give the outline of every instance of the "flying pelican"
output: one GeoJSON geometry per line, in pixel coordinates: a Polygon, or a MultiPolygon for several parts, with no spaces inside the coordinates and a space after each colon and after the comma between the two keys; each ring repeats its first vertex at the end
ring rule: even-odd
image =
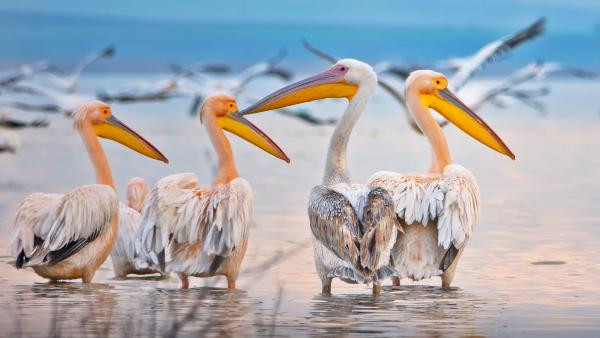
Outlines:
{"type": "MultiPolygon", "coordinates": [[[[450,59],[442,62],[438,62],[438,65],[443,68],[451,68],[455,73],[450,82],[454,86],[452,89],[460,94],[460,89],[480,71],[501,56],[511,51],[518,46],[525,42],[530,41],[541,35],[544,31],[545,27],[545,19],[541,18],[529,26],[511,35],[489,43],[482,47],[474,54],[466,57],[450,59]]],[[[382,78],[385,75],[393,75],[403,83],[409,74],[413,71],[422,67],[413,65],[409,66],[399,65],[389,62],[381,62],[374,67],[379,76],[378,84],[387,92],[403,107],[407,121],[412,130],[418,133],[422,133],[417,124],[409,113],[401,90],[396,90],[394,86],[386,80],[382,78]]],[[[336,62],[336,58],[325,52],[321,51],[304,40],[303,44],[307,50],[324,60],[333,64],[336,62]]],[[[445,119],[436,119],[442,127],[448,124],[445,119]]]]}
{"type": "Polygon", "coordinates": [[[492,149],[513,159],[514,155],[490,127],[448,89],[448,81],[443,74],[426,70],[412,72],[407,81],[405,95],[408,109],[429,141],[432,149],[432,163],[427,174],[401,174],[390,172],[378,172],[370,178],[367,185],[371,188],[384,188],[393,196],[397,218],[402,222],[404,233],[399,235],[392,251],[392,257],[398,276],[393,279],[394,285],[399,285],[401,278],[409,278],[417,281],[441,274],[443,288],[449,288],[454,276],[457,264],[476,224],[479,212],[479,188],[471,172],[459,165],[452,163],[446,139],[441,128],[430,113],[429,108],[436,110],[452,123],[474,138],[492,149]]]}
{"type": "Polygon", "coordinates": [[[5,107],[0,115],[0,126],[9,129],[21,129],[30,127],[37,128],[47,127],[50,123],[45,119],[35,119],[31,121],[25,121],[12,118],[12,112],[9,108],[5,107]]]}
{"type": "Polygon", "coordinates": [[[12,91],[37,95],[45,97],[51,101],[53,105],[30,105],[29,109],[39,107],[47,110],[45,111],[56,110],[63,113],[68,116],[72,115],[75,110],[82,105],[88,102],[96,100],[96,97],[87,94],[79,93],[66,93],[47,87],[32,83],[22,83],[11,88],[12,91]]]}
{"type": "Polygon", "coordinates": [[[218,172],[211,185],[203,187],[197,185],[198,178],[192,173],[185,173],[168,176],[160,180],[152,190],[147,198],[142,211],[142,222],[139,233],[140,257],[136,263],[139,268],[153,267],[162,272],[176,272],[180,278],[182,288],[189,288],[188,276],[205,277],[220,275],[227,276],[228,288],[235,288],[240,266],[246,250],[253,207],[253,196],[249,183],[238,175],[231,146],[223,131],[227,130],[262,149],[274,156],[288,162],[289,160],[282,150],[261,131],[238,112],[237,104],[231,97],[224,95],[208,97],[201,108],[200,118],[218,155],[218,172]]]}
{"type": "Polygon", "coordinates": [[[324,98],[347,98],[349,103],[345,113],[338,123],[330,141],[323,182],[311,190],[308,205],[308,211],[312,233],[316,268],[322,283],[322,293],[330,293],[332,278],[339,278],[348,283],[373,283],[373,293],[380,293],[380,281],[394,274],[394,270],[389,266],[391,250],[396,238],[396,228],[401,229],[395,217],[392,197],[382,188],[371,189],[354,181],[351,177],[346,164],[346,150],[350,135],[377,83],[377,75],[369,65],[353,59],[339,60],[331,69],[317,75],[293,84],[273,93],[243,111],[243,114],[251,114],[324,98]]]}
{"type": "Polygon", "coordinates": [[[68,75],[60,76],[49,72],[49,79],[58,89],[67,93],[75,93],[77,90],[77,82],[82,72],[94,63],[103,58],[113,57],[116,49],[112,46],[108,46],[101,50],[90,54],[83,58],[68,75]]]}
{"type": "Polygon", "coordinates": [[[29,77],[38,73],[54,70],[57,68],[50,63],[43,61],[22,65],[11,70],[3,71],[0,75],[0,87],[4,87],[8,86],[13,85],[29,77]]]}
{"type": "Polygon", "coordinates": [[[544,33],[546,18],[540,18],[532,24],[524,29],[514,34],[489,43],[479,49],[476,53],[466,57],[450,59],[450,62],[456,70],[450,79],[451,89],[457,92],[476,74],[486,66],[501,56],[523,43],[535,39],[544,33]]]}
{"type": "Polygon", "coordinates": [[[136,240],[139,228],[142,218],[140,213],[146,197],[149,191],[144,179],[139,177],[135,177],[129,180],[127,187],[127,205],[120,203],[119,212],[119,233],[111,254],[111,259],[113,266],[113,270],[116,278],[124,278],[129,274],[135,274],[139,275],[157,273],[155,269],[149,268],[139,269],[135,267],[136,249],[136,240]]]}
{"type": "Polygon", "coordinates": [[[99,101],[92,101],[77,108],[74,112],[74,125],[81,137],[96,173],[96,184],[81,186],[66,194],[55,194],[35,193],[30,195],[18,206],[11,246],[11,253],[16,259],[16,268],[32,267],[39,276],[52,280],[82,279],[83,283],[90,283],[98,267],[103,263],[110,253],[118,234],[119,203],[109,164],[98,137],[111,139],[146,156],[168,163],[167,159],[153,146],[115,117],[109,105],[99,101]]]}
{"type": "Polygon", "coordinates": [[[501,97],[507,97],[515,99],[536,110],[543,113],[545,109],[544,104],[535,99],[549,94],[550,89],[544,86],[539,88],[529,89],[519,88],[524,84],[554,76],[570,76],[582,79],[592,79],[597,76],[594,72],[572,67],[555,62],[544,62],[536,61],[528,64],[512,73],[496,86],[490,87],[469,101],[469,106],[476,110],[486,103],[490,102],[500,107],[506,107],[501,97]]]}

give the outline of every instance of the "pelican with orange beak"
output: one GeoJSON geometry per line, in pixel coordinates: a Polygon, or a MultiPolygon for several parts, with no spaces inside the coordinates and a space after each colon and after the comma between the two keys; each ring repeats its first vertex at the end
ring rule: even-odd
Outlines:
{"type": "Polygon", "coordinates": [[[81,186],[66,194],[55,194],[35,193],[28,196],[19,206],[17,210],[11,246],[11,251],[16,260],[15,264],[17,268],[31,267],[40,276],[51,280],[80,279],[85,283],[91,282],[97,269],[108,257],[117,238],[119,222],[119,203],[110,167],[98,137],[111,139],[147,157],[168,163],[166,157],[151,144],[115,117],[109,105],[99,101],[92,101],[75,109],[73,115],[75,127],[80,134],[96,173],[96,184],[81,186]]]}
{"type": "Polygon", "coordinates": [[[380,281],[394,274],[395,270],[390,265],[390,254],[400,225],[395,216],[392,197],[382,188],[371,189],[364,185],[356,183],[351,177],[346,162],[346,150],[350,135],[377,83],[377,76],[369,65],[353,59],[346,59],[340,61],[327,71],[288,86],[268,96],[254,105],[244,110],[242,114],[250,114],[284,107],[300,103],[326,98],[345,98],[349,100],[348,108],[338,123],[331,138],[326,163],[325,173],[321,184],[314,187],[309,195],[308,210],[314,246],[315,264],[322,283],[322,293],[331,293],[332,278],[338,278],[348,283],[373,283],[373,293],[380,293],[380,281]]]}
{"type": "Polygon", "coordinates": [[[151,267],[163,272],[174,272],[180,277],[182,288],[189,288],[189,276],[204,277],[223,275],[228,279],[228,288],[235,288],[240,267],[246,250],[253,211],[253,195],[249,183],[238,175],[231,146],[223,131],[231,132],[272,155],[287,162],[288,158],[280,148],[265,134],[238,112],[236,100],[224,95],[208,97],[202,106],[200,118],[207,131],[218,157],[218,168],[216,176],[209,186],[199,186],[197,176],[191,172],[168,176],[160,180],[147,197],[142,212],[142,222],[137,243],[140,255],[136,262],[136,267],[140,269],[151,267]]]}
{"type": "Polygon", "coordinates": [[[365,187],[352,182],[346,166],[346,147],[350,133],[377,82],[376,76],[368,65],[354,60],[341,60],[326,72],[289,86],[270,95],[244,111],[249,114],[319,99],[345,97],[350,101],[346,112],[338,124],[331,139],[323,184],[312,189],[308,207],[315,248],[315,261],[325,292],[330,291],[331,277],[339,277],[344,280],[359,282],[356,276],[368,266],[368,270],[381,272],[370,276],[374,281],[392,273],[396,285],[400,278],[406,277],[418,280],[441,274],[444,288],[450,286],[458,260],[471,234],[479,212],[479,189],[471,173],[461,166],[452,164],[444,135],[428,109],[436,110],[466,133],[487,146],[514,159],[513,154],[487,124],[447,89],[447,80],[442,74],[429,71],[414,71],[407,81],[406,98],[408,107],[431,144],[433,152],[433,163],[428,173],[406,175],[384,172],[374,174],[365,187]],[[380,232],[370,241],[362,241],[373,229],[380,232]],[[378,257],[377,265],[369,265],[374,257],[378,257]]]}

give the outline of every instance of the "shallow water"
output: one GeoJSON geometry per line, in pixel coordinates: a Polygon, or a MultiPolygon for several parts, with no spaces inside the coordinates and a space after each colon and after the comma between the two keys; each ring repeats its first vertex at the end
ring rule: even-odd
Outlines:
{"type": "MultiPolygon", "coordinates": [[[[3,335],[18,334],[44,336],[57,332],[68,336],[101,335],[167,335],[176,331],[185,335],[279,335],[320,336],[324,335],[497,336],[535,335],[540,336],[599,336],[600,330],[600,182],[598,175],[600,145],[599,84],[589,82],[552,82],[553,95],[547,99],[548,115],[543,117],[518,104],[508,110],[484,109],[481,114],[515,152],[516,162],[487,150],[452,127],[446,129],[454,160],[472,170],[479,182],[483,201],[480,221],[460,263],[452,291],[443,291],[437,278],[416,283],[405,280],[400,288],[385,287],[381,295],[373,297],[368,287],[334,281],[332,297],[320,295],[320,282],[315,272],[305,206],[309,189],[320,181],[331,127],[312,127],[269,112],[251,118],[288,153],[293,162],[290,166],[236,139],[233,143],[240,174],[251,182],[255,195],[255,221],[237,290],[227,291],[224,279],[192,279],[192,290],[178,290],[178,279],[132,278],[114,281],[109,261],[96,274],[95,285],[82,285],[78,282],[49,284],[29,270],[18,271],[9,265],[8,248],[15,207],[29,192],[62,192],[95,179],[83,147],[69,120],[55,116],[49,129],[22,131],[23,147],[17,155],[0,155],[0,290],[0,306],[7,310],[0,320],[3,335]]],[[[169,166],[143,158],[114,143],[104,142],[121,196],[128,178],[139,175],[151,183],[168,174],[194,170],[205,183],[210,178],[212,167],[208,141],[198,121],[186,115],[188,101],[175,100],[164,103],[114,106],[115,115],[153,142],[172,161],[169,166]]],[[[385,94],[377,92],[355,130],[350,143],[349,165],[356,180],[363,182],[376,170],[415,171],[427,168],[429,155],[426,141],[409,130],[401,114],[385,94]]],[[[320,115],[339,116],[345,105],[340,100],[306,105],[320,115]]],[[[254,86],[252,95],[261,96],[280,85],[269,82],[254,86]]],[[[94,79],[103,84],[118,83],[124,78],[106,77],[94,79]]]]}

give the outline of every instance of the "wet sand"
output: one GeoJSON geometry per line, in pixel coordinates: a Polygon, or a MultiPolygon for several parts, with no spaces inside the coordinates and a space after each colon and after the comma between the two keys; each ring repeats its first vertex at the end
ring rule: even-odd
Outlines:
{"type": "MultiPolygon", "coordinates": [[[[573,81],[552,84],[554,95],[547,99],[548,115],[543,118],[520,104],[504,111],[489,106],[480,113],[515,152],[516,162],[490,151],[452,127],[445,128],[454,161],[468,167],[477,178],[482,194],[482,216],[462,259],[451,291],[442,291],[439,278],[416,283],[404,281],[401,287],[391,289],[389,280],[380,296],[371,296],[369,287],[333,281],[333,296],[322,296],[314,265],[306,209],[307,191],[321,180],[326,148],[333,127],[312,127],[271,112],[251,118],[285,150],[292,161],[290,166],[236,139],[233,143],[240,174],[250,182],[255,193],[255,222],[237,291],[227,291],[224,279],[192,279],[192,290],[178,290],[178,279],[156,280],[148,277],[114,281],[110,261],[101,266],[92,285],[81,285],[79,281],[49,285],[30,270],[18,271],[9,265],[8,248],[15,208],[26,195],[35,191],[66,192],[75,186],[93,182],[94,175],[82,145],[69,120],[56,115],[49,129],[22,131],[23,147],[17,155],[0,155],[0,305],[6,312],[0,318],[1,335],[46,336],[55,331],[70,336],[166,334],[194,308],[196,312],[182,325],[183,336],[204,333],[215,336],[268,335],[320,336],[324,335],[415,336],[596,336],[600,335],[600,179],[600,127],[598,83],[573,81]]],[[[128,178],[139,175],[152,184],[165,175],[188,171],[196,172],[204,183],[211,177],[210,145],[198,120],[187,117],[188,101],[175,100],[163,103],[114,106],[115,115],[153,142],[171,161],[170,167],[144,158],[108,141],[103,142],[122,198],[128,178]]],[[[417,171],[427,168],[430,155],[426,140],[409,130],[401,113],[384,93],[377,92],[354,131],[349,147],[349,165],[355,179],[363,183],[376,170],[417,171]]],[[[305,106],[321,116],[339,116],[346,105],[341,101],[329,101],[305,106]]],[[[279,86],[275,82],[254,87],[252,95],[259,96],[279,86]]],[[[100,82],[109,83],[119,78],[99,78],[100,82]]]]}

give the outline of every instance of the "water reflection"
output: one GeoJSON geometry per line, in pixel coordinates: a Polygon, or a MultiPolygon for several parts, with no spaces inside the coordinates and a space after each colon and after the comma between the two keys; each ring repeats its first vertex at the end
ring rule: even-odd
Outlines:
{"type": "Polygon", "coordinates": [[[415,285],[417,286],[386,287],[381,295],[375,296],[366,294],[324,295],[320,294],[312,298],[311,313],[314,317],[312,328],[314,335],[329,334],[335,335],[356,334],[385,335],[402,334],[436,336],[443,332],[445,335],[453,332],[460,335],[475,336],[480,335],[484,332],[480,327],[486,313],[481,311],[485,307],[497,307],[502,304],[490,304],[490,301],[456,288],[452,290],[447,291],[438,287],[415,285]],[[419,323],[415,328],[414,323],[419,323]]]}

